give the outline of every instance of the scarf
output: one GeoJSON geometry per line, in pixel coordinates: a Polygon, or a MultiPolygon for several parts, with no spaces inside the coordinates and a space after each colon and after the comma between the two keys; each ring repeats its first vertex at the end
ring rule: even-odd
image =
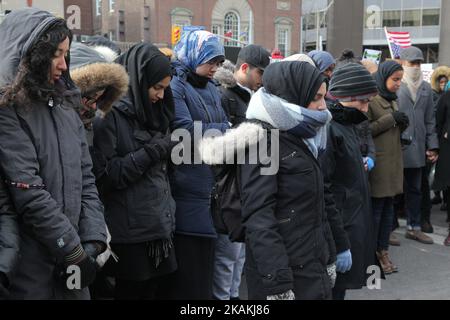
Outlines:
{"type": "Polygon", "coordinates": [[[412,98],[415,104],[417,97],[417,92],[423,81],[423,74],[420,68],[414,67],[410,67],[404,66],[404,71],[405,73],[402,81],[405,83],[410,91],[412,98]]]}
{"type": "Polygon", "coordinates": [[[169,60],[161,53],[157,47],[147,43],[141,43],[134,46],[118,58],[117,62],[125,67],[129,75],[130,80],[128,94],[128,98],[131,102],[130,111],[141,125],[148,130],[159,132],[166,134],[169,128],[170,122],[175,118],[175,107],[172,92],[169,86],[164,93],[164,99],[153,104],[149,98],[149,89],[165,78],[172,75],[172,71],[169,60]]]}
{"type": "Polygon", "coordinates": [[[374,75],[375,81],[376,79],[379,95],[385,99],[390,102],[398,99],[397,94],[388,90],[386,86],[387,81],[395,72],[403,70],[401,65],[394,61],[388,61],[381,64],[378,70],[374,75]]]}
{"type": "Polygon", "coordinates": [[[246,117],[250,120],[257,120],[265,122],[282,131],[286,131],[300,138],[305,142],[312,153],[317,158],[320,152],[326,149],[327,135],[326,124],[330,122],[332,118],[331,114],[328,110],[322,111],[318,111],[312,110],[290,103],[283,99],[274,95],[268,93],[265,88],[262,88],[253,95],[248,108],[246,117]]]}

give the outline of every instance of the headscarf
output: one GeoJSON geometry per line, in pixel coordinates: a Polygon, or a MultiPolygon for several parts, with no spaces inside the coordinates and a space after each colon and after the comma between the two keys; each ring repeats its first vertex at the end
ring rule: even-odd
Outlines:
{"type": "Polygon", "coordinates": [[[295,61],[296,62],[287,61],[279,64],[271,64],[264,73],[263,78],[263,84],[267,92],[283,99],[290,103],[306,107],[313,101],[325,78],[318,70],[308,63],[295,61]]]}
{"type": "Polygon", "coordinates": [[[316,67],[315,63],[308,55],[304,54],[294,54],[282,60],[282,62],[293,61],[302,61],[307,62],[316,67]]]}
{"type": "Polygon", "coordinates": [[[176,58],[184,65],[188,67],[191,71],[195,72],[198,66],[208,62],[218,57],[223,57],[225,61],[225,52],[224,47],[217,36],[207,31],[192,31],[184,34],[179,42],[174,49],[176,58]]]}
{"type": "Polygon", "coordinates": [[[149,98],[148,90],[165,78],[172,75],[172,71],[169,59],[161,53],[157,47],[148,43],[141,43],[134,46],[118,58],[117,62],[125,67],[129,75],[130,79],[128,97],[131,101],[132,107],[135,114],[136,118],[143,126],[149,130],[161,132],[165,134],[170,126],[170,122],[174,119],[175,109],[172,92],[169,86],[164,93],[164,99],[159,101],[154,105],[149,98]]]}
{"type": "Polygon", "coordinates": [[[320,51],[314,50],[310,52],[309,51],[308,55],[311,59],[312,58],[316,65],[319,69],[321,73],[325,72],[330,66],[336,63],[335,59],[334,58],[329,52],[325,51],[320,51]]]}
{"type": "Polygon", "coordinates": [[[397,94],[392,92],[387,89],[386,83],[389,77],[391,77],[395,72],[399,71],[403,71],[403,67],[395,61],[387,61],[379,65],[378,71],[374,75],[375,81],[376,79],[379,95],[388,101],[393,101],[398,99],[397,94]]]}

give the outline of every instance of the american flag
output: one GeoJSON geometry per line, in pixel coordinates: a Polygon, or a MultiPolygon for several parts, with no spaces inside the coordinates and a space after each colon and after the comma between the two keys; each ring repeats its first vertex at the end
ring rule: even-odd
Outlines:
{"type": "Polygon", "coordinates": [[[391,48],[394,58],[399,58],[401,49],[408,48],[412,46],[411,38],[409,32],[394,32],[388,31],[386,28],[386,33],[387,39],[391,48]]]}

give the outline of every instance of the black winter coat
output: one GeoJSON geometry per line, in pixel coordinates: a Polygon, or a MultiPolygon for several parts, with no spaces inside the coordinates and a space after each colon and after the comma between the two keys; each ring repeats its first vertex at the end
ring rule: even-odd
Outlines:
{"type": "Polygon", "coordinates": [[[19,245],[20,241],[18,225],[18,216],[11,202],[10,197],[2,178],[0,178],[0,273],[4,274],[9,281],[17,263],[19,256],[19,245]]]}
{"type": "Polygon", "coordinates": [[[329,108],[333,115],[333,120],[330,125],[326,152],[320,158],[325,180],[325,188],[332,192],[327,194],[327,213],[336,243],[337,254],[351,248],[353,264],[350,272],[343,274],[338,274],[336,288],[343,289],[359,289],[366,285],[367,273],[367,268],[372,265],[376,265],[376,239],[373,229],[374,223],[371,208],[369,189],[367,173],[364,168],[363,159],[360,148],[360,138],[357,132],[356,125],[367,119],[365,115],[355,110],[350,115],[349,110],[337,104],[329,108]]]}
{"type": "Polygon", "coordinates": [[[235,126],[236,126],[247,120],[246,119],[246,112],[251,98],[251,94],[247,91],[238,85],[236,85],[230,88],[222,88],[221,91],[222,95],[221,98],[222,106],[230,122],[235,126]]]}
{"type": "Polygon", "coordinates": [[[450,142],[449,138],[450,128],[450,92],[447,92],[441,97],[437,106],[436,118],[438,138],[439,138],[440,152],[438,161],[436,165],[435,179],[433,187],[434,190],[446,190],[450,185],[450,169],[449,165],[450,161],[450,142]]]}
{"type": "Polygon", "coordinates": [[[262,164],[254,165],[249,164],[240,166],[242,209],[243,221],[246,228],[247,255],[246,274],[250,299],[266,299],[267,295],[279,294],[292,289],[298,299],[329,299],[331,295],[330,283],[326,268],[328,263],[335,261],[335,249],[325,211],[323,176],[318,162],[301,139],[286,132],[280,132],[279,170],[277,175],[261,175],[262,164]]]}
{"type": "Polygon", "coordinates": [[[94,123],[94,158],[97,177],[105,207],[105,218],[112,237],[112,243],[119,244],[127,244],[148,242],[161,239],[170,239],[175,227],[175,203],[172,197],[168,177],[168,162],[152,163],[151,159],[143,147],[155,134],[143,129],[128,107],[130,103],[128,99],[124,97],[104,119],[97,118],[94,123]]]}

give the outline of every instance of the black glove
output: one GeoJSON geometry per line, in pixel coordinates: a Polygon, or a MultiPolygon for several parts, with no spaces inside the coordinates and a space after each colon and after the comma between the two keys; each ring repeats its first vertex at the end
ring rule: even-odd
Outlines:
{"type": "Polygon", "coordinates": [[[408,116],[404,113],[402,112],[396,111],[392,113],[392,114],[396,123],[400,128],[405,129],[409,126],[409,120],[408,116]]]}
{"type": "Polygon", "coordinates": [[[98,256],[99,255],[104,252],[104,249],[102,244],[97,242],[86,242],[88,243],[83,243],[83,248],[86,254],[96,260],[98,256]]]}
{"type": "Polygon", "coordinates": [[[144,145],[144,149],[152,160],[152,162],[157,162],[163,160],[167,160],[169,157],[173,148],[177,143],[171,142],[171,135],[161,136],[156,134],[150,141],[150,142],[144,145]]]}
{"type": "Polygon", "coordinates": [[[7,289],[8,281],[6,276],[4,273],[0,272],[0,300],[3,300],[8,299],[9,295],[9,291],[7,289]]]}
{"type": "Polygon", "coordinates": [[[62,268],[58,271],[59,273],[59,277],[63,280],[65,285],[67,285],[67,279],[73,275],[73,273],[67,273],[69,266],[78,266],[80,270],[80,290],[87,287],[94,282],[98,268],[98,264],[96,262],[94,258],[86,253],[81,245],[78,245],[73,251],[70,255],[65,258],[65,262],[62,268]]]}

